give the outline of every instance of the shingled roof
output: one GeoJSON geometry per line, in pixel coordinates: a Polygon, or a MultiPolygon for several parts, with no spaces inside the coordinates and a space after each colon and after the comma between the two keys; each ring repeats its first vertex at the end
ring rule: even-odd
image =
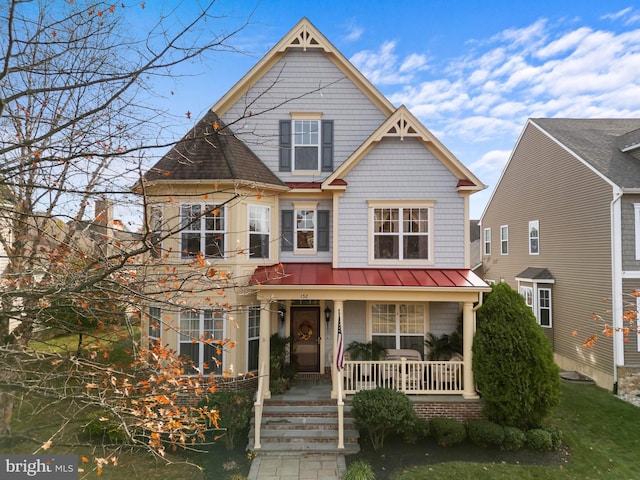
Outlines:
{"type": "Polygon", "coordinates": [[[638,133],[631,133],[640,128],[640,119],[590,119],[538,118],[531,121],[581,158],[613,183],[622,188],[640,188],[640,160],[630,152],[624,152],[624,147],[636,137],[638,133]]]}
{"type": "Polygon", "coordinates": [[[210,111],[161,159],[145,174],[145,180],[150,181],[161,180],[165,181],[192,180],[224,181],[235,180],[286,187],[284,183],[256,156],[252,150],[236,137],[230,127],[226,126],[213,111],[210,111]]]}

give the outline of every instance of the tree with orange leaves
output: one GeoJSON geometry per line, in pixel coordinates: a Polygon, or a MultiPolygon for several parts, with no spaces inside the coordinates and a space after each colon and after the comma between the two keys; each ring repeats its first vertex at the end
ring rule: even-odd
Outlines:
{"type": "MultiPolygon", "coordinates": [[[[85,332],[80,326],[92,322],[97,328],[126,323],[125,333],[132,337],[141,302],[149,297],[176,306],[178,293],[187,286],[214,291],[225,288],[230,280],[212,266],[194,260],[192,271],[180,275],[171,270],[149,278],[144,271],[148,253],[154,250],[156,230],[146,223],[140,232],[130,232],[114,219],[111,204],[139,206],[139,192],[132,193],[130,188],[139,178],[147,153],[170,145],[159,140],[158,112],[149,101],[156,94],[153,78],[174,76],[176,67],[213,51],[234,50],[229,41],[247,24],[243,21],[223,35],[209,31],[211,23],[221,18],[213,9],[213,1],[199,9],[190,8],[191,18],[177,23],[170,15],[156,14],[139,2],[110,4],[83,1],[43,2],[38,5],[18,0],[8,0],[0,11],[0,114],[3,124],[3,140],[0,145],[0,243],[5,259],[0,290],[0,436],[11,434],[11,407],[28,392],[31,402],[68,402],[72,407],[60,420],[60,433],[77,414],[97,409],[116,422],[127,443],[161,455],[168,446],[186,445],[202,440],[208,424],[215,423],[217,412],[180,406],[179,397],[205,394],[211,386],[200,376],[184,376],[189,366],[158,344],[141,356],[134,351],[133,363],[122,369],[113,365],[101,350],[86,351],[83,355],[35,352],[29,346],[41,326],[85,332]],[[143,16],[150,28],[143,36],[135,36],[137,16],[143,16]],[[204,285],[202,277],[217,280],[204,285]]],[[[228,340],[194,337],[193,342],[204,342],[219,350],[228,348],[228,340]]],[[[33,440],[46,449],[56,445],[56,436],[33,440]]],[[[99,458],[98,469],[109,463],[99,458]]]]}

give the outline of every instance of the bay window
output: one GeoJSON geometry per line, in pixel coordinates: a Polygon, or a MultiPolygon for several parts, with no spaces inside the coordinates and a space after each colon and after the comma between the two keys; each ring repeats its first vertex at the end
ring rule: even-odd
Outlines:
{"type": "Polygon", "coordinates": [[[183,204],[180,211],[182,232],[181,233],[181,258],[195,258],[200,254],[206,257],[225,257],[225,222],[224,207],[211,204],[183,204]]]}
{"type": "Polygon", "coordinates": [[[179,355],[191,361],[195,370],[190,373],[199,373],[206,375],[212,373],[221,374],[223,370],[224,351],[220,343],[224,340],[225,322],[225,311],[221,309],[208,309],[204,310],[181,310],[179,317],[179,355]]]}
{"type": "Polygon", "coordinates": [[[266,206],[250,205],[248,207],[249,253],[250,258],[269,258],[270,256],[270,207],[266,206]]]}

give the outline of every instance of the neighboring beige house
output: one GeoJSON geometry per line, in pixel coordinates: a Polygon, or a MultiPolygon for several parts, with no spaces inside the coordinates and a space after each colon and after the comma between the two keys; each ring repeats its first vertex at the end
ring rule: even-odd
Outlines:
{"type": "Polygon", "coordinates": [[[640,285],[640,119],[554,119],[529,119],[520,137],[481,218],[484,279],[489,282],[505,281],[522,293],[553,346],[556,361],[562,369],[583,372],[604,387],[625,394],[639,393],[631,380],[640,366],[640,345],[634,324],[624,321],[625,311],[636,312],[636,298],[631,295],[640,285]],[[582,345],[595,334],[598,338],[592,347],[582,345]],[[613,337],[607,337],[605,327],[614,327],[613,337]],[[632,327],[626,336],[624,328],[632,327]]]}
{"type": "Polygon", "coordinates": [[[151,305],[152,322],[146,332],[193,360],[199,372],[220,376],[262,372],[265,386],[264,397],[269,397],[269,337],[274,333],[293,338],[292,352],[300,372],[313,376],[331,372],[333,397],[382,384],[411,394],[453,399],[477,413],[479,409],[472,370],[472,342],[475,329],[475,307],[489,287],[471,271],[469,197],[485,187],[405,106],[394,107],[307,19],[301,19],[230,91],[223,96],[179,143],[144,176],[145,191],[154,202],[152,222],[161,234],[182,225],[186,228],[159,244],[158,266],[183,269],[200,257],[236,283],[211,299],[211,293],[184,297],[180,308],[164,310],[161,304],[151,305]],[[356,361],[348,360],[343,371],[338,371],[332,352],[336,351],[340,320],[345,346],[354,341],[378,341],[398,357],[392,362],[377,362],[365,376],[356,361]],[[463,357],[454,362],[427,362],[425,341],[428,333],[444,334],[455,331],[461,321],[464,338],[463,357]],[[233,339],[236,348],[219,352],[193,338],[233,339]],[[410,366],[400,372],[400,358],[410,358],[410,366]]]}

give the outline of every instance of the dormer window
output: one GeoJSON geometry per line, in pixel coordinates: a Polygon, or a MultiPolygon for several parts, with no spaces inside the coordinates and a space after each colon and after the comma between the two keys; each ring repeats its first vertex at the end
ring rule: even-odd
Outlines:
{"type": "Polygon", "coordinates": [[[305,171],[319,171],[319,166],[318,162],[320,154],[320,145],[319,141],[320,127],[318,120],[293,120],[293,167],[294,171],[304,170],[305,171]]]}
{"type": "Polygon", "coordinates": [[[280,171],[286,171],[302,173],[329,172],[333,172],[333,120],[321,120],[321,113],[292,113],[290,120],[280,120],[280,171]]]}

